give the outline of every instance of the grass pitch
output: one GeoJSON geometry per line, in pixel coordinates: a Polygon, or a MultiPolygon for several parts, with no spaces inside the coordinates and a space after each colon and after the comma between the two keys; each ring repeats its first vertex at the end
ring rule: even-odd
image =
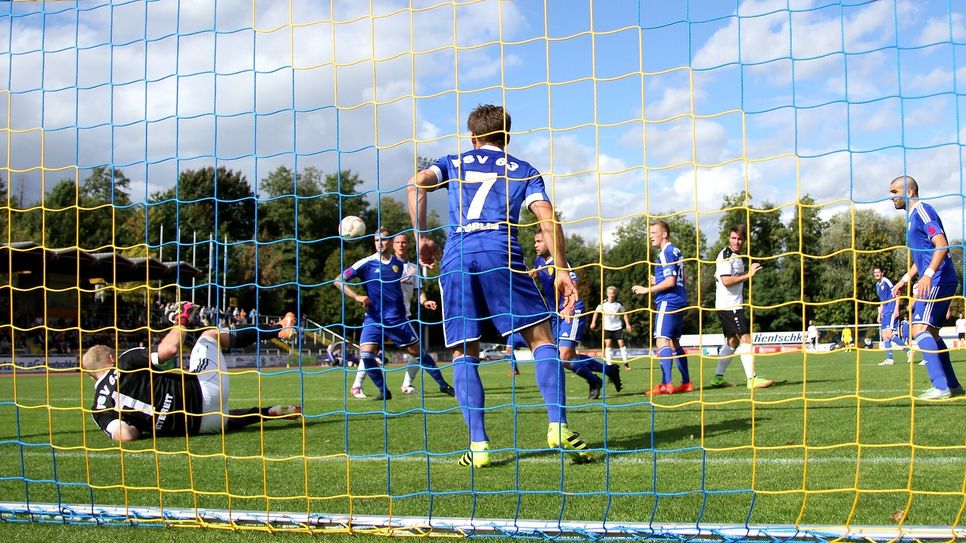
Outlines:
{"type": "MultiPolygon", "coordinates": [[[[487,393],[487,423],[495,465],[473,470],[456,465],[469,439],[455,399],[440,394],[427,375],[412,396],[398,393],[403,367],[390,367],[388,377],[395,398],[387,403],[357,400],[347,393],[355,370],[316,367],[267,372],[238,372],[231,376],[231,407],[302,402],[305,416],[298,421],[270,421],[230,435],[144,440],[118,447],[98,429],[86,411],[92,401],[92,381],[76,374],[3,376],[0,384],[0,501],[18,501],[342,514],[600,521],[753,524],[891,525],[896,511],[905,511],[907,525],[958,525],[966,502],[966,397],[943,402],[912,401],[911,397],[929,386],[924,366],[908,365],[900,353],[894,366],[880,367],[881,351],[855,351],[844,353],[758,355],[758,374],[786,382],[752,393],[743,386],[650,398],[642,394],[660,375],[649,359],[638,359],[624,376],[625,389],[618,395],[609,384],[602,400],[587,401],[585,382],[567,372],[570,425],[593,447],[597,462],[573,466],[567,454],[546,448],[546,413],[534,381],[532,364],[522,364],[523,375],[511,379],[505,362],[486,364],[481,370],[487,393]]],[[[694,383],[710,382],[717,360],[690,358],[694,383]]],[[[744,383],[739,361],[735,360],[726,377],[734,383],[744,383]]],[[[954,364],[964,378],[963,352],[953,352],[954,364]]]]}

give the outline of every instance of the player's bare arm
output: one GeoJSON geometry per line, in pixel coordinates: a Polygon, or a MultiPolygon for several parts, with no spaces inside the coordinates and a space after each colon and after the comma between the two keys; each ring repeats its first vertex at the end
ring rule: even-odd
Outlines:
{"type": "MultiPolygon", "coordinates": [[[[536,201],[531,204],[530,209],[538,219],[544,240],[548,240],[548,246],[555,262],[567,262],[566,253],[566,246],[562,227],[556,222],[552,205],[546,201],[536,201]]],[[[564,301],[560,306],[560,314],[565,317],[573,315],[574,306],[578,298],[577,289],[571,278],[569,273],[555,273],[554,282],[558,296],[564,301]]]]}
{"type": "Polygon", "coordinates": [[[351,287],[346,284],[342,279],[341,275],[333,280],[333,285],[347,296],[359,303],[364,307],[368,307],[370,305],[371,301],[367,295],[360,295],[351,287]]]}
{"type": "Polygon", "coordinates": [[[721,281],[727,288],[743,282],[748,281],[755,276],[762,267],[760,263],[752,263],[749,268],[749,271],[744,274],[731,276],[723,275],[720,277],[721,281]]]}
{"type": "Polygon", "coordinates": [[[931,240],[933,245],[936,249],[933,253],[932,258],[928,267],[921,275],[916,285],[915,294],[917,298],[927,298],[931,287],[933,273],[939,269],[948,252],[948,243],[945,234],[936,234],[931,240]]]}
{"type": "Polygon", "coordinates": [[[423,169],[408,181],[407,192],[410,216],[414,229],[414,234],[417,240],[417,251],[419,262],[422,266],[432,268],[440,258],[441,252],[439,248],[430,237],[422,234],[426,231],[427,219],[427,200],[426,193],[433,191],[440,187],[435,172],[429,169],[423,169]]]}

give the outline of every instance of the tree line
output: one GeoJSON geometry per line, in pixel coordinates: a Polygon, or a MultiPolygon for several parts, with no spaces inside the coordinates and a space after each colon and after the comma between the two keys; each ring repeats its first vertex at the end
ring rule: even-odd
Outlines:
{"type": "MultiPolygon", "coordinates": [[[[83,180],[65,179],[55,184],[39,202],[24,202],[0,179],[0,231],[9,233],[10,242],[34,240],[48,248],[77,247],[87,251],[116,250],[121,254],[194,262],[203,272],[195,288],[206,290],[210,256],[219,296],[229,296],[265,315],[293,309],[322,324],[359,323],[364,313],[358,303],[345,303],[329,283],[347,266],[372,252],[371,236],[354,242],[340,239],[336,230],[343,215],[358,215],[366,221],[370,235],[378,224],[398,233],[411,230],[403,189],[389,194],[361,190],[365,182],[351,170],[326,174],[311,166],[296,172],[282,165],[257,182],[256,188],[237,170],[210,167],[183,171],[173,187],[151,194],[145,202],[132,202],[129,180],[120,169],[94,168],[83,180]]],[[[878,265],[894,280],[903,274],[908,265],[903,214],[884,216],[872,210],[849,207],[823,219],[822,208],[810,195],[782,207],[767,201],[756,204],[748,193],[737,193],[723,198],[717,231],[703,232],[692,211],[659,216],[671,226],[672,240],[684,253],[690,303],[703,309],[687,312],[684,333],[721,331],[714,312],[714,258],[726,244],[729,227],[744,223],[748,229],[747,256],[764,267],[746,289],[746,301],[754,305],[752,317],[755,330],[802,330],[810,318],[821,324],[874,323],[877,310],[872,269],[878,265]],[[784,207],[791,208],[790,220],[783,220],[784,207]]],[[[589,311],[595,309],[608,285],[616,286],[635,326],[630,340],[637,345],[649,341],[650,300],[631,294],[632,284],[647,284],[656,250],[647,246],[648,217],[640,216],[622,223],[609,245],[570,234],[566,244],[571,265],[578,270],[580,295],[589,311]]],[[[524,214],[519,239],[532,263],[534,217],[524,214]]],[[[438,216],[431,216],[432,235],[441,243],[446,237],[438,216]]],[[[963,259],[961,241],[952,253],[961,274],[963,259]]],[[[422,312],[423,322],[439,322],[442,314],[422,312]]],[[[426,282],[432,296],[439,296],[433,281],[426,282]]],[[[963,311],[961,302],[952,311],[963,311]]]]}

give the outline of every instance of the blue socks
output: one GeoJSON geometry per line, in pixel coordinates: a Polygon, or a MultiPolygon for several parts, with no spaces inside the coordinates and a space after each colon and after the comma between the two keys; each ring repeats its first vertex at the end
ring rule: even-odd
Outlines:
{"type": "Polygon", "coordinates": [[[683,348],[678,347],[675,352],[676,358],[675,358],[678,369],[682,376],[682,384],[691,382],[689,373],[687,356],[683,348]]]}
{"type": "Polygon", "coordinates": [[[941,366],[949,387],[954,388],[961,387],[951,363],[950,353],[947,345],[941,337],[937,343],[937,346],[940,351],[939,355],[941,366]]]}
{"type": "MultiPolygon", "coordinates": [[[[923,358],[926,362],[926,369],[934,388],[941,390],[945,390],[949,388],[950,384],[947,378],[946,371],[943,365],[940,354],[937,352],[939,347],[932,335],[928,332],[921,332],[915,339],[922,353],[923,358]]],[[[956,377],[953,373],[953,381],[956,377]]]]}
{"type": "Polygon", "coordinates": [[[453,360],[453,374],[456,396],[465,420],[470,432],[470,441],[475,442],[484,442],[489,441],[484,422],[484,413],[485,394],[479,372],[479,358],[464,356],[453,360]]]}
{"type": "Polygon", "coordinates": [[[534,349],[533,353],[535,364],[536,382],[547,406],[548,417],[550,423],[566,423],[566,399],[564,387],[565,379],[563,366],[559,359],[559,353],[557,347],[552,344],[545,344],[534,349]]]}
{"type": "Polygon", "coordinates": [[[891,348],[892,344],[892,340],[887,340],[883,342],[883,347],[886,351],[886,360],[893,360],[894,356],[891,348]]]}
{"type": "MultiPolygon", "coordinates": [[[[570,368],[571,371],[579,376],[593,386],[602,386],[602,381],[594,372],[591,368],[592,364],[589,362],[597,362],[586,355],[578,355],[575,359],[569,362],[570,368]]],[[[603,366],[599,363],[596,363],[597,366],[603,366]]]]}
{"type": "Polygon", "coordinates": [[[672,384],[672,366],[674,357],[674,353],[671,348],[667,346],[659,347],[658,354],[660,361],[662,376],[661,384],[672,384]]]}
{"type": "Polygon", "coordinates": [[[441,388],[445,388],[449,386],[445,379],[438,368],[436,361],[427,353],[423,353],[419,360],[422,367],[437,383],[441,388]]]}
{"type": "MultiPolygon", "coordinates": [[[[903,348],[904,351],[908,353],[909,352],[909,348],[905,341],[899,336],[901,335],[895,334],[891,340],[891,342],[903,348]]],[[[889,342],[886,342],[887,347],[889,344],[889,342]]]]}
{"type": "Polygon", "coordinates": [[[381,392],[385,392],[385,382],[383,376],[382,370],[379,366],[375,358],[374,353],[370,352],[363,352],[360,354],[362,364],[365,369],[366,375],[371,379],[373,383],[381,392]]]}

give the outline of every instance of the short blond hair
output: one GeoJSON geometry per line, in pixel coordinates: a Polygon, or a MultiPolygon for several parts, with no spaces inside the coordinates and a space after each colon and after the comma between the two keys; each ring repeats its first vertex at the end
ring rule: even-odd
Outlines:
{"type": "Polygon", "coordinates": [[[95,372],[113,366],[114,350],[105,345],[95,345],[88,349],[82,357],[81,364],[82,370],[86,372],[95,372]]]}

